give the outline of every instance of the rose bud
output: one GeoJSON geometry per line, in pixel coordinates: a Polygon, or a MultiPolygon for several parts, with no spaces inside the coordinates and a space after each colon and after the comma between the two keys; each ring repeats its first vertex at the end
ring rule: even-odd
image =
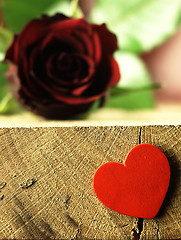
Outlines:
{"type": "Polygon", "coordinates": [[[118,49],[116,36],[108,30],[105,24],[101,25],[91,24],[82,19],[77,19],[69,18],[61,14],[57,14],[51,17],[44,15],[39,19],[33,19],[27,24],[19,35],[15,35],[13,42],[6,53],[5,60],[11,63],[6,76],[10,83],[13,93],[20,103],[28,109],[33,112],[48,118],[61,119],[71,118],[81,113],[85,113],[92,105],[95,100],[104,97],[110,87],[114,86],[118,83],[120,76],[119,68],[117,63],[113,57],[113,53],[118,49]]]}

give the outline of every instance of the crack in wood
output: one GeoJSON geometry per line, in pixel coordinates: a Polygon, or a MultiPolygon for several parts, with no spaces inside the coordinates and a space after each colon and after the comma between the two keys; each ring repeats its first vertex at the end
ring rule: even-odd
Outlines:
{"type": "Polygon", "coordinates": [[[81,228],[78,228],[74,239],[77,240],[81,239],[81,230],[82,232],[81,228]]]}
{"type": "Polygon", "coordinates": [[[70,196],[66,194],[64,197],[65,210],[66,209],[68,209],[69,208],[71,196],[70,196]]]}
{"type": "Polygon", "coordinates": [[[12,200],[13,206],[13,210],[16,214],[16,219],[14,219],[14,221],[18,227],[17,228],[12,234],[8,236],[8,239],[14,239],[14,236],[20,232],[22,232],[21,231],[32,239],[42,239],[46,240],[55,239],[56,236],[54,232],[49,224],[43,221],[43,219],[40,219],[30,213],[25,207],[23,202],[18,198],[14,197],[13,202],[12,200]]]}
{"type": "Polygon", "coordinates": [[[142,131],[142,127],[140,127],[139,136],[139,144],[141,144],[142,140],[141,142],[142,131]]]}
{"type": "Polygon", "coordinates": [[[64,216],[66,217],[67,221],[71,227],[72,226],[74,228],[78,228],[79,225],[78,224],[69,214],[68,212],[64,212],[64,216]]]}
{"type": "Polygon", "coordinates": [[[1,190],[6,186],[6,182],[0,182],[0,190],[1,190]]]}
{"type": "MultiPolygon", "coordinates": [[[[142,232],[143,230],[143,218],[138,218],[138,219],[135,224],[135,225],[132,230],[132,235],[134,238],[134,240],[139,240],[142,232]]],[[[142,142],[142,138],[141,140],[142,136],[142,127],[140,127],[139,134],[139,144],[143,143],[142,142]]]]}
{"type": "Polygon", "coordinates": [[[3,200],[5,196],[4,194],[0,196],[0,200],[3,200]]]}
{"type": "Polygon", "coordinates": [[[139,218],[138,221],[138,226],[139,234],[138,232],[139,236],[139,240],[141,235],[141,234],[143,230],[143,218],[139,218]]]}
{"type": "Polygon", "coordinates": [[[26,189],[32,186],[37,180],[36,180],[32,178],[33,179],[28,179],[24,182],[20,184],[20,186],[22,189],[26,189]]]}
{"type": "Polygon", "coordinates": [[[157,239],[160,239],[159,224],[157,220],[156,221],[156,229],[157,233],[156,231],[157,237],[157,239]]]}
{"type": "Polygon", "coordinates": [[[139,240],[141,236],[143,229],[143,218],[137,218],[133,226],[131,234],[131,240],[133,236],[133,240],[139,240]]]}

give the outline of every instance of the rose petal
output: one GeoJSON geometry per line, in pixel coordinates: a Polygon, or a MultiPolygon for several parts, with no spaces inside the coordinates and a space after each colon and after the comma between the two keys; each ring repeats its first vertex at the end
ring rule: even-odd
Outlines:
{"type": "Polygon", "coordinates": [[[71,65],[70,68],[67,68],[68,64],[65,67],[65,71],[63,67],[58,73],[58,69],[55,68],[56,63],[54,62],[53,64],[53,57],[50,57],[50,58],[46,64],[47,73],[50,78],[52,78],[51,85],[52,87],[53,82],[58,83],[54,86],[57,86],[57,89],[62,86],[62,85],[67,87],[70,89],[77,88],[77,86],[81,86],[89,80],[91,80],[91,78],[94,73],[95,69],[94,65],[94,61],[90,58],[81,54],[70,54],[69,57],[71,58],[73,66],[73,67],[77,66],[76,67],[72,72],[71,65]]]}
{"type": "Polygon", "coordinates": [[[18,56],[19,50],[18,45],[19,47],[18,42],[18,35],[15,35],[13,41],[9,47],[6,52],[5,59],[5,61],[9,60],[15,64],[17,64],[18,60],[18,56]]]}
{"type": "Polygon", "coordinates": [[[94,56],[94,52],[92,38],[92,34],[90,35],[88,35],[86,29],[84,31],[80,29],[76,29],[71,35],[75,38],[74,39],[79,41],[80,43],[84,48],[84,53],[89,56],[93,58],[94,56]]]}
{"type": "Polygon", "coordinates": [[[118,82],[120,78],[120,74],[119,67],[117,63],[112,56],[111,54],[110,56],[104,57],[104,62],[103,60],[96,71],[96,75],[95,73],[93,84],[84,92],[85,97],[86,95],[88,99],[89,97],[90,96],[101,96],[101,93],[103,93],[102,96],[106,93],[111,86],[115,86],[118,82]],[[103,68],[104,70],[104,71],[102,70],[103,68]]]}
{"type": "Polygon", "coordinates": [[[121,76],[118,63],[116,61],[112,56],[109,56],[109,61],[111,69],[111,75],[109,87],[113,87],[113,86],[117,85],[121,77],[121,76]]]}
{"type": "Polygon", "coordinates": [[[34,65],[37,61],[37,68],[40,72],[41,70],[41,61],[39,61],[39,50],[38,45],[37,47],[31,50],[31,57],[27,54],[25,58],[20,58],[19,61],[19,66],[22,66],[18,68],[18,75],[20,79],[21,83],[21,89],[23,93],[24,91],[27,95],[33,99],[37,99],[45,97],[51,98],[47,95],[49,95],[45,88],[42,88],[42,79],[37,78],[36,74],[34,71],[34,65]],[[29,62],[27,61],[28,59],[29,61],[29,62]]]}
{"type": "Polygon", "coordinates": [[[89,103],[94,101],[100,98],[105,95],[105,92],[103,92],[98,95],[87,97],[82,96],[76,97],[71,96],[67,97],[67,95],[62,94],[61,96],[59,95],[55,95],[55,97],[56,99],[65,103],[75,105],[85,103],[89,103]]]}
{"type": "Polygon", "coordinates": [[[67,29],[69,29],[70,33],[73,29],[77,28],[78,29],[83,29],[87,28],[87,30],[91,29],[91,28],[87,22],[82,18],[78,19],[74,19],[71,18],[67,19],[63,20],[65,21],[60,21],[53,23],[50,27],[50,29],[55,30],[59,29],[57,30],[61,31],[67,29]]]}
{"type": "Polygon", "coordinates": [[[43,37],[47,35],[46,33],[48,32],[49,33],[48,25],[50,25],[58,21],[60,22],[66,19],[70,19],[69,18],[62,14],[57,14],[51,17],[50,17],[46,15],[43,15],[42,18],[38,19],[34,19],[30,21],[30,22],[26,24],[21,33],[21,34],[18,35],[20,43],[21,44],[26,47],[29,45],[31,45],[36,42],[43,37]]]}
{"type": "Polygon", "coordinates": [[[45,102],[44,104],[40,104],[39,102],[28,101],[24,102],[24,99],[20,99],[20,100],[25,107],[29,110],[34,112],[34,113],[45,117],[51,119],[71,119],[79,114],[81,114],[87,112],[92,106],[93,102],[87,103],[88,104],[83,103],[79,105],[74,105],[68,104],[61,102],[45,102]]]}
{"type": "Polygon", "coordinates": [[[47,38],[45,38],[40,48],[41,48],[42,59],[44,59],[44,61],[51,55],[55,53],[59,53],[60,55],[61,51],[63,53],[69,52],[76,53],[84,53],[84,47],[82,43],[73,37],[72,36],[68,36],[67,37],[66,32],[60,36],[52,32],[47,38]]]}
{"type": "Polygon", "coordinates": [[[43,15],[42,16],[41,20],[44,21],[45,26],[47,27],[48,25],[52,25],[54,23],[59,21],[63,21],[67,19],[68,19],[70,18],[64,15],[65,14],[58,13],[52,16],[49,16],[45,14],[43,15]]]}
{"type": "Polygon", "coordinates": [[[108,30],[106,25],[105,24],[99,25],[94,24],[92,25],[94,30],[96,31],[99,36],[101,42],[102,50],[105,53],[113,54],[118,48],[118,45],[116,36],[108,30]]]}
{"type": "Polygon", "coordinates": [[[100,39],[97,33],[95,33],[92,35],[92,39],[94,46],[94,57],[96,65],[98,65],[100,62],[102,55],[102,48],[100,39]]]}

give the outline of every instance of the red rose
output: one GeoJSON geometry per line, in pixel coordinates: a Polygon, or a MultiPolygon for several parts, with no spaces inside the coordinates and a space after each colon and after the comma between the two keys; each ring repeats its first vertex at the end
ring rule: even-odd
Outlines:
{"type": "Polygon", "coordinates": [[[14,93],[20,102],[34,112],[43,116],[51,118],[68,118],[80,113],[87,111],[91,106],[94,101],[104,96],[110,87],[115,85],[119,82],[120,75],[118,66],[112,55],[117,48],[117,41],[116,36],[109,31],[105,24],[99,25],[87,23],[84,19],[75,19],[69,18],[61,14],[57,14],[51,17],[43,16],[39,19],[35,19],[29,22],[24,28],[20,34],[15,36],[13,42],[7,51],[5,59],[11,62],[11,66],[7,74],[7,77],[12,85],[14,93]]]}

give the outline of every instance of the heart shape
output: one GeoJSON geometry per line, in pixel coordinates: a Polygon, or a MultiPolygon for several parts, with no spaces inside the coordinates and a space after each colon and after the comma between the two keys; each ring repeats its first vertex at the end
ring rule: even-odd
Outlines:
{"type": "Polygon", "coordinates": [[[170,176],[170,167],[167,159],[163,152],[156,147],[150,144],[141,144],[134,147],[129,153],[124,163],[112,162],[108,162],[99,167],[94,176],[94,183],[93,181],[94,190],[98,198],[104,205],[113,210],[129,216],[143,218],[152,218],[156,216],[162,204],[169,186],[170,176]]]}

